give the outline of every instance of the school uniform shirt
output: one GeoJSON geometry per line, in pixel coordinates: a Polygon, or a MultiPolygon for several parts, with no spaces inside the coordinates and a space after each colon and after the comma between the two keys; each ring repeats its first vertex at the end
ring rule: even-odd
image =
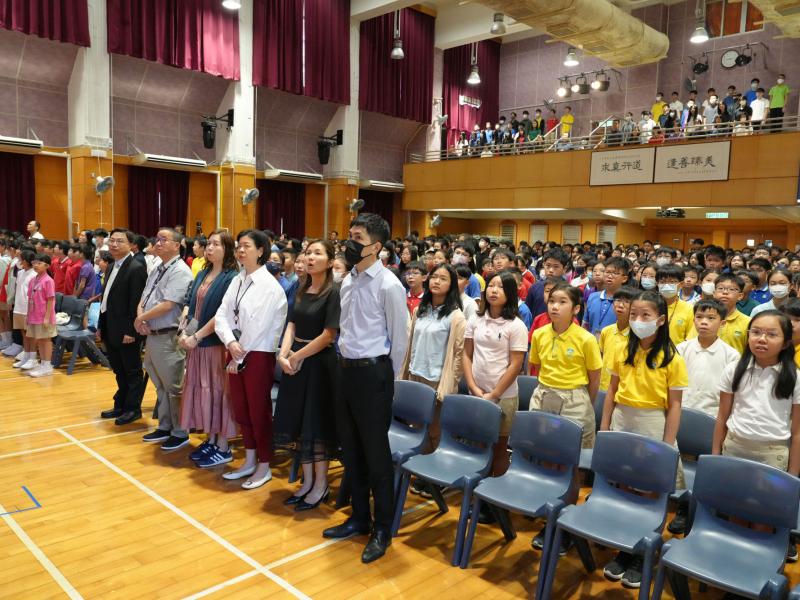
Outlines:
{"type": "Polygon", "coordinates": [[[54,281],[47,273],[40,276],[37,275],[30,279],[27,287],[28,303],[27,324],[44,324],[46,319],[49,324],[55,324],[55,316],[54,301],[48,316],[47,312],[47,301],[51,299],[55,300],[55,286],[54,281]]]}
{"type": "Polygon", "coordinates": [[[64,294],[70,295],[74,294],[74,291],[77,281],[78,283],[80,271],[83,263],[82,259],[69,264],[66,270],[64,285],[64,294]]]}
{"type": "Polygon", "coordinates": [[[795,363],[798,368],[800,368],[800,345],[796,345],[798,346],[795,346],[795,363]]]}
{"type": "Polygon", "coordinates": [[[613,308],[613,296],[607,298],[607,292],[605,290],[591,294],[586,305],[586,312],[584,316],[584,326],[588,326],[590,333],[597,335],[603,328],[616,322],[617,318],[613,308]]]}
{"type": "Polygon", "coordinates": [[[757,307],[761,305],[749,297],[745,299],[737,302],[736,306],[738,311],[747,316],[752,316],[752,311],[757,307]]]}
{"type": "Polygon", "coordinates": [[[761,312],[768,310],[777,310],[774,303],[774,299],[771,299],[765,303],[758,305],[752,309],[749,315],[751,319],[757,315],[761,312]]]}
{"type": "Polygon", "coordinates": [[[694,315],[692,306],[681,300],[677,300],[668,306],[668,317],[670,337],[672,341],[676,346],[692,336],[694,315]]]}
{"type": "Polygon", "coordinates": [[[424,290],[417,295],[412,293],[410,290],[406,293],[406,302],[410,315],[413,315],[414,311],[418,308],[424,295],[424,290]]]}
{"type": "Polygon", "coordinates": [[[439,317],[441,306],[429,310],[421,317],[416,319],[411,347],[411,354],[409,364],[409,372],[432,382],[440,381],[442,374],[442,369],[451,328],[451,316],[439,317]]]}
{"type": "Polygon", "coordinates": [[[791,417],[792,405],[800,404],[800,373],[798,373],[793,393],[790,398],[776,398],[773,392],[781,368],[780,363],[764,368],[757,365],[753,358],[739,383],[738,390],[734,393],[732,387],[733,379],[737,364],[733,363],[728,365],[723,372],[720,384],[720,391],[734,394],[733,406],[727,424],[728,430],[739,436],[748,440],[770,442],[781,440],[788,440],[791,436],[791,417]]]}
{"type": "Polygon", "coordinates": [[[610,382],[611,375],[618,353],[623,353],[626,357],[629,341],[630,327],[620,330],[618,324],[615,323],[602,328],[599,339],[599,347],[602,357],[603,368],[602,368],[599,389],[604,391],[608,389],[610,382]]]}
{"type": "Polygon", "coordinates": [[[679,291],[679,297],[678,295],[679,300],[683,301],[693,307],[701,298],[701,294],[696,290],[692,290],[692,292],[688,298],[684,298],[682,291],[679,291]]]}
{"type": "Polygon", "coordinates": [[[762,288],[758,289],[753,289],[750,294],[750,298],[759,304],[763,304],[771,300],[772,296],[770,292],[767,283],[762,288]]]}
{"type": "Polygon", "coordinates": [[[738,362],[740,355],[736,350],[718,338],[707,348],[703,348],[698,339],[694,338],[683,342],[677,346],[678,352],[684,359],[687,369],[689,386],[684,392],[682,399],[682,407],[699,410],[712,416],[716,417],[719,406],[719,392],[720,378],[724,370],[729,364],[738,362]]]}
{"type": "Polygon", "coordinates": [[[29,284],[32,279],[36,277],[35,271],[31,268],[26,270],[19,270],[16,275],[13,313],[23,315],[27,315],[28,311],[28,294],[29,284]]]}
{"type": "Polygon", "coordinates": [[[475,299],[480,298],[482,289],[478,277],[474,274],[472,274],[469,279],[468,283],[464,291],[468,296],[475,299]]]}
{"type": "Polygon", "coordinates": [[[462,293],[460,297],[462,305],[462,311],[464,314],[466,321],[468,322],[477,315],[478,307],[476,300],[463,293],[462,293]]]}
{"type": "Polygon", "coordinates": [[[51,269],[54,282],[55,292],[65,294],[63,293],[71,294],[72,290],[66,291],[65,286],[67,271],[72,262],[68,257],[64,256],[65,257],[53,261],[51,269]]]}
{"type": "Polygon", "coordinates": [[[527,305],[523,301],[518,299],[518,305],[519,317],[525,325],[527,331],[530,331],[533,323],[533,317],[531,312],[527,305]]]}
{"type": "Polygon", "coordinates": [[[727,316],[725,325],[719,330],[719,337],[726,343],[742,354],[747,343],[747,330],[751,319],[737,310],[734,313],[727,316]]]}
{"type": "Polygon", "coordinates": [[[560,121],[561,125],[561,133],[563,134],[565,133],[569,134],[573,126],[575,118],[573,114],[569,113],[562,116],[560,121]]]}
{"type": "Polygon", "coordinates": [[[601,369],[603,364],[596,338],[586,330],[572,322],[563,334],[555,333],[552,323],[535,331],[532,336],[529,363],[540,365],[538,378],[541,384],[557,389],[574,389],[589,384],[588,372],[601,369]]]}
{"type": "MultiPolygon", "coordinates": [[[[526,352],[528,331],[523,322],[518,318],[511,320],[500,318],[494,319],[490,317],[488,309],[483,317],[479,316],[469,321],[466,328],[465,339],[473,339],[472,373],[476,384],[484,392],[491,392],[507,370],[511,359],[511,352],[526,352]]],[[[519,397],[518,385],[515,379],[509,387],[502,393],[502,398],[508,398],[519,397]]]]}
{"type": "Polygon", "coordinates": [[[666,410],[668,406],[669,390],[685,390],[688,386],[688,378],[685,361],[677,352],[666,367],[661,367],[662,357],[661,352],[656,357],[654,363],[657,368],[650,368],[646,361],[649,350],[639,348],[634,358],[634,365],[626,364],[627,353],[617,353],[612,373],[619,376],[619,383],[614,402],[640,409],[649,409],[666,410]]]}

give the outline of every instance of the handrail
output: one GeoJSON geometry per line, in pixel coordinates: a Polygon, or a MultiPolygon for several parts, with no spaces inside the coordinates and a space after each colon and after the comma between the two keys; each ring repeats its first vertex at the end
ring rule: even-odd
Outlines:
{"type": "MultiPolygon", "coordinates": [[[[610,120],[614,118],[613,114],[607,117],[598,123],[598,126],[593,129],[589,134],[590,139],[592,135],[601,128],[606,129],[604,125],[606,123],[610,120]]],[[[606,138],[606,132],[604,131],[603,135],[600,140],[592,149],[597,149],[603,142],[606,138]]]]}
{"type": "Polygon", "coordinates": [[[546,133],[549,135],[550,133],[554,133],[555,141],[544,151],[547,152],[551,151],[561,138],[559,130],[562,124],[560,120],[556,127],[546,133]]]}
{"type": "MultiPolygon", "coordinates": [[[[544,135],[539,135],[532,141],[510,144],[495,144],[488,146],[467,147],[462,149],[455,149],[449,146],[445,150],[420,153],[409,153],[408,158],[409,163],[431,162],[467,158],[485,158],[508,155],[558,151],[583,150],[594,150],[606,147],[633,147],[648,143],[641,141],[637,135],[623,141],[621,135],[619,140],[612,143],[607,134],[601,136],[600,141],[596,141],[596,133],[603,128],[598,125],[588,135],[566,138],[558,136],[558,126],[544,135]],[[549,138],[553,133],[557,135],[552,143],[549,138]]],[[[688,142],[705,141],[733,136],[762,135],[771,133],[800,131],[800,114],[766,119],[751,129],[747,127],[740,131],[736,127],[737,123],[705,124],[688,125],[682,128],[665,132],[665,142],[670,144],[688,142]]],[[[613,115],[604,120],[613,119],[613,115]]],[[[652,133],[648,132],[648,140],[652,133]]]]}

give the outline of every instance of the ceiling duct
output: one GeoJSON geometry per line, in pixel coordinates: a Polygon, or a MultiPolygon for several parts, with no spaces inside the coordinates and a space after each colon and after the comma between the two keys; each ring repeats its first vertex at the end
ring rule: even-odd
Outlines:
{"type": "Polygon", "coordinates": [[[773,24],[779,28],[784,36],[795,38],[800,37],[800,1],[796,0],[750,0],[750,2],[762,12],[765,22],[773,24]]]}
{"type": "MultiPolygon", "coordinates": [[[[666,57],[669,46],[668,37],[612,4],[607,0],[480,0],[484,5],[535,28],[543,29],[554,38],[581,49],[583,54],[597,57],[616,67],[625,67],[657,62],[666,57]]],[[[766,0],[753,1],[758,4],[766,0]]]]}

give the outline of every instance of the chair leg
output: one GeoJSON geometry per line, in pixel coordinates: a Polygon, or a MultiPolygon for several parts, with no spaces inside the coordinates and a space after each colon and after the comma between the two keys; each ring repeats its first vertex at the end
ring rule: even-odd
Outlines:
{"type": "Polygon", "coordinates": [[[676,600],[691,600],[691,595],[688,584],[687,578],[683,575],[667,569],[665,573],[666,578],[670,585],[672,593],[676,600]]]}
{"type": "Polygon", "coordinates": [[[497,519],[498,522],[505,537],[506,541],[511,541],[516,538],[516,533],[510,518],[510,515],[508,511],[502,508],[490,505],[492,511],[497,519]]]}
{"type": "Polygon", "coordinates": [[[397,502],[397,497],[399,492],[401,476],[401,471],[399,465],[395,464],[394,466],[393,485],[394,494],[395,498],[395,502],[397,502]]]}
{"type": "MultiPolygon", "coordinates": [[[[535,595],[536,600],[543,598],[546,577],[550,554],[553,550],[553,542],[557,525],[557,518],[560,513],[558,509],[553,510],[547,509],[546,516],[546,525],[544,541],[541,554],[537,579],[535,595]]],[[[558,555],[558,551],[556,551],[556,556],[558,555]]]]}
{"type": "Polygon", "coordinates": [[[73,343],[71,355],[67,370],[67,375],[72,375],[74,371],[75,366],[78,356],[80,348],[79,342],[75,341],[73,343]]]}
{"type": "Polygon", "coordinates": [[[467,569],[468,567],[475,533],[478,522],[477,516],[479,512],[482,502],[480,498],[475,496],[472,503],[471,512],[471,516],[464,542],[461,559],[460,566],[461,569],[467,569]]]}
{"type": "MultiPolygon", "coordinates": [[[[555,523],[555,531],[549,541],[549,550],[547,544],[547,537],[545,541],[547,553],[547,563],[544,571],[545,581],[543,586],[541,586],[541,594],[536,600],[547,600],[551,597],[553,584],[554,584],[559,554],[557,550],[560,546],[564,533],[562,529],[555,523]]],[[[542,567],[540,567],[540,578],[542,575],[542,567]]],[[[577,538],[573,537],[577,544],[577,538]]],[[[552,534],[548,533],[548,537],[552,534]]]]}
{"type": "Polygon", "coordinates": [[[400,487],[395,508],[395,513],[392,525],[392,537],[397,536],[399,529],[409,485],[410,483],[411,473],[407,471],[404,471],[401,478],[400,487]]]}
{"type": "MultiPolygon", "coordinates": [[[[469,511],[473,487],[468,484],[464,487],[456,535],[455,546],[453,556],[451,562],[452,566],[459,566],[463,548],[463,541],[466,533],[467,521],[469,518],[469,511]]],[[[473,515],[473,518],[477,519],[478,515],[473,515]]]]}
{"type": "Polygon", "coordinates": [[[667,569],[662,563],[656,571],[655,581],[651,597],[651,600],[661,600],[665,579],[667,569]]]}
{"type": "Polygon", "coordinates": [[[432,496],[440,512],[443,514],[448,512],[449,508],[438,486],[433,484],[429,484],[429,488],[432,496]]]}
{"type": "MultiPolygon", "coordinates": [[[[588,573],[592,573],[597,568],[594,560],[588,543],[584,538],[576,537],[573,534],[572,539],[584,567],[588,573]]],[[[556,548],[561,546],[555,546],[556,548]]]]}
{"type": "Polygon", "coordinates": [[[649,600],[651,587],[653,566],[655,551],[654,544],[647,544],[645,548],[645,552],[643,561],[642,578],[638,596],[639,600],[649,600]]]}
{"type": "Polygon", "coordinates": [[[292,464],[290,468],[288,479],[288,483],[295,483],[298,479],[298,475],[300,464],[299,454],[295,451],[293,453],[292,464]]]}

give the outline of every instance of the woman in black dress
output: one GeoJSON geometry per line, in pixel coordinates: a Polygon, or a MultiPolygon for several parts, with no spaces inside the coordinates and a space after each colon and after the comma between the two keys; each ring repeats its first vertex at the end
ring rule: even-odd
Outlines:
{"type": "Polygon", "coordinates": [[[293,445],[299,454],[303,470],[303,485],[283,502],[287,505],[295,505],[295,511],[314,509],[327,499],[329,492],[327,477],[329,460],[334,459],[337,446],[332,396],[335,385],[337,356],[333,345],[338,333],[340,310],[339,287],[333,281],[332,268],[335,255],[333,246],[329,241],[317,240],[309,243],[305,252],[307,276],[297,292],[294,308],[286,328],[278,360],[283,372],[276,408],[274,435],[276,445],[293,445]]]}

